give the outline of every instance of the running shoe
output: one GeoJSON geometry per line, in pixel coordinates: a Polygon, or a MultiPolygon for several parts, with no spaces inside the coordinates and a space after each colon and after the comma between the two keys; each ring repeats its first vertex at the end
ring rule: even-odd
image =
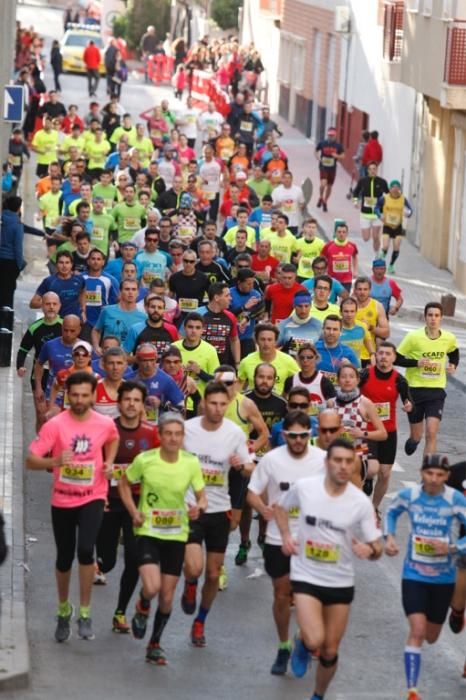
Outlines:
{"type": "Polygon", "coordinates": [[[318,207],[316,208],[320,208],[321,207],[323,202],[321,198],[319,198],[316,206],[318,207]]]}
{"type": "Polygon", "coordinates": [[[224,565],[222,565],[219,578],[218,590],[223,591],[227,589],[228,587],[228,575],[226,569],[224,565]]]}
{"type": "Polygon", "coordinates": [[[117,633],[124,634],[128,634],[130,631],[130,627],[127,622],[125,614],[120,611],[116,611],[113,617],[112,624],[112,630],[117,633]]]}
{"type": "Polygon", "coordinates": [[[324,201],[322,201],[322,206],[323,212],[328,212],[328,210],[327,203],[324,201]]]}
{"type": "Polygon", "coordinates": [[[148,617],[150,612],[150,607],[145,610],[141,607],[140,599],[138,599],[135,606],[135,613],[132,619],[131,624],[132,631],[133,635],[136,639],[142,639],[145,635],[147,624],[148,617]]]}
{"type": "Polygon", "coordinates": [[[362,489],[365,494],[369,497],[372,495],[373,491],[373,479],[371,478],[366,478],[366,479],[363,484],[362,489]]]}
{"type": "Polygon", "coordinates": [[[204,623],[198,620],[194,620],[191,630],[191,642],[193,646],[198,647],[206,647],[206,640],[204,632],[204,623]]]}
{"type": "Polygon", "coordinates": [[[67,641],[71,638],[72,634],[71,625],[70,623],[74,616],[75,611],[74,606],[71,605],[71,609],[69,614],[64,616],[58,615],[57,618],[57,624],[55,632],[55,639],[58,643],[62,643],[67,641]]]}
{"type": "Polygon", "coordinates": [[[96,561],[94,565],[94,577],[93,584],[96,585],[106,585],[107,583],[106,578],[104,574],[101,570],[98,562],[96,561]]]}
{"type": "Polygon", "coordinates": [[[147,648],[146,653],[146,661],[149,663],[160,666],[167,665],[167,659],[165,655],[164,651],[158,643],[150,643],[147,648]]]}
{"type": "Polygon", "coordinates": [[[308,668],[310,661],[310,653],[299,637],[295,637],[295,643],[291,655],[291,668],[295,676],[299,678],[304,676],[308,668]]]}
{"type": "Polygon", "coordinates": [[[409,456],[413,454],[416,450],[419,444],[420,443],[411,438],[408,438],[405,443],[404,449],[406,454],[409,456]]]}
{"type": "Polygon", "coordinates": [[[393,264],[389,264],[388,269],[388,273],[395,276],[396,272],[395,268],[393,264]]]}
{"type": "Polygon", "coordinates": [[[464,611],[458,611],[452,608],[451,609],[450,614],[448,620],[451,631],[455,634],[461,633],[464,628],[465,624],[464,615],[464,611]]]}
{"type": "Polygon", "coordinates": [[[419,693],[416,688],[413,688],[409,690],[408,689],[407,700],[421,700],[421,697],[419,693]]]}
{"type": "Polygon", "coordinates": [[[92,621],[90,617],[81,617],[77,619],[78,629],[78,635],[81,639],[86,640],[91,640],[95,639],[95,635],[92,628],[92,621]]]}
{"type": "Polygon", "coordinates": [[[181,606],[184,613],[188,615],[192,615],[195,611],[196,607],[197,583],[185,581],[183,593],[181,599],[181,606]]]}
{"type": "Polygon", "coordinates": [[[278,650],[277,656],[271,668],[271,674],[276,675],[285,675],[290,657],[291,652],[287,649],[282,648],[278,650]]]}
{"type": "Polygon", "coordinates": [[[248,552],[251,547],[251,541],[249,540],[245,543],[240,543],[238,551],[235,558],[235,563],[237,566],[241,566],[247,562],[248,556],[248,552]]]}
{"type": "Polygon", "coordinates": [[[381,254],[382,259],[385,259],[387,255],[388,251],[387,250],[383,250],[382,249],[381,254]]]}

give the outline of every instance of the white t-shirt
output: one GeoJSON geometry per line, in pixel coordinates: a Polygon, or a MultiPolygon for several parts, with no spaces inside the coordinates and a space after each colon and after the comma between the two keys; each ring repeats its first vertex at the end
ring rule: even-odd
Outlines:
{"type": "Polygon", "coordinates": [[[219,134],[221,130],[221,126],[225,120],[223,116],[218,112],[209,112],[208,110],[201,113],[198,120],[198,124],[203,136],[203,140],[207,141],[219,134]]]}
{"type": "Polygon", "coordinates": [[[221,168],[219,164],[216,160],[209,161],[211,162],[204,161],[199,170],[199,174],[202,180],[202,188],[206,195],[207,199],[214,199],[216,194],[220,192],[220,188],[221,168]]]}
{"type": "MultiPolygon", "coordinates": [[[[272,505],[278,502],[281,496],[288,491],[297,480],[317,475],[325,471],[325,461],[326,452],[317,447],[309,446],[306,456],[302,458],[296,458],[291,455],[286,445],[274,449],[264,455],[254,470],[248,487],[251,492],[259,495],[266,493],[268,505],[272,505]]],[[[267,523],[266,544],[277,545],[282,545],[282,538],[275,520],[275,518],[267,523]]],[[[299,511],[294,508],[289,511],[290,530],[293,536],[297,537],[298,519],[299,511]]]]}
{"type": "Polygon", "coordinates": [[[161,159],[158,164],[158,171],[160,176],[163,180],[165,184],[167,190],[171,188],[173,183],[173,180],[176,174],[176,169],[174,164],[170,161],[165,159],[161,159]]]}
{"type": "Polygon", "coordinates": [[[195,108],[187,108],[179,113],[176,118],[180,120],[179,129],[180,133],[185,134],[188,139],[196,139],[198,131],[197,125],[199,114],[199,110],[195,108]]]}
{"type": "Polygon", "coordinates": [[[280,185],[273,190],[272,197],[274,206],[280,209],[283,213],[287,215],[289,219],[289,226],[299,226],[301,218],[300,204],[304,203],[304,198],[303,193],[300,187],[296,185],[293,185],[289,188],[285,188],[284,185],[280,185]]]}
{"type": "Polygon", "coordinates": [[[285,509],[298,507],[300,511],[297,538],[300,554],[291,556],[291,567],[290,578],[294,581],[302,581],[321,586],[336,588],[354,586],[354,575],[352,547],[352,537],[359,537],[365,542],[371,542],[379,539],[382,535],[376,524],[374,510],[369,498],[352,484],[348,483],[346,489],[341,495],[333,497],[328,494],[324,485],[325,475],[298,480],[290,490],[283,494],[279,502],[285,509]]]}
{"type": "Polygon", "coordinates": [[[220,427],[214,431],[205,430],[202,426],[202,416],[185,421],[185,432],[184,449],[197,456],[201,464],[208,503],[206,513],[224,512],[231,509],[231,500],[229,494],[228,474],[230,469],[229,459],[233,455],[239,455],[242,464],[250,463],[250,460],[245,433],[229,419],[224,419],[220,427]]]}

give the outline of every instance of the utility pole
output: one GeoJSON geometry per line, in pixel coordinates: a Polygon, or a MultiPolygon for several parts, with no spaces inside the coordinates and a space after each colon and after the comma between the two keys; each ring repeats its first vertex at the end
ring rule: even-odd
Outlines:
{"type": "MultiPolygon", "coordinates": [[[[5,122],[3,118],[4,112],[4,86],[8,85],[12,79],[14,68],[15,47],[16,35],[16,0],[1,0],[0,5],[0,26],[2,29],[2,39],[0,43],[0,89],[1,93],[0,130],[0,155],[2,164],[6,161],[8,154],[8,145],[11,132],[11,123],[5,122]]],[[[0,209],[1,207],[1,196],[0,198],[0,209]]]]}

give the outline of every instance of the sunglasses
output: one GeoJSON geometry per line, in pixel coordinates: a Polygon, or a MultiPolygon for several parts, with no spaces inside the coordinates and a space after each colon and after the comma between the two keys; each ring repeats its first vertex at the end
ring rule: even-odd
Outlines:
{"type": "Polygon", "coordinates": [[[235,383],[235,381],[230,381],[232,380],[224,381],[226,380],[222,381],[223,384],[227,386],[233,386],[235,383]]]}
{"type": "Polygon", "coordinates": [[[310,431],[295,432],[293,431],[283,431],[283,434],[291,439],[304,439],[302,440],[309,438],[310,434],[310,431]]]}
{"type": "Polygon", "coordinates": [[[156,237],[146,237],[146,242],[158,242],[158,238],[156,237]]]}
{"type": "Polygon", "coordinates": [[[72,356],[84,357],[88,357],[89,355],[90,354],[85,351],[76,351],[72,353],[74,355],[72,356]]]}
{"type": "Polygon", "coordinates": [[[312,360],[316,358],[316,355],[298,355],[298,359],[303,360],[312,360]]]}
{"type": "Polygon", "coordinates": [[[183,263],[191,264],[195,264],[196,262],[196,260],[192,259],[184,259],[183,257],[183,263]]]}
{"type": "Polygon", "coordinates": [[[335,434],[339,429],[339,427],[319,427],[319,431],[322,433],[326,433],[335,434]]]}
{"type": "Polygon", "coordinates": [[[328,291],[330,291],[330,288],[327,286],[323,286],[319,285],[315,287],[315,290],[328,291]]]}
{"type": "Polygon", "coordinates": [[[309,408],[309,404],[307,403],[293,402],[289,402],[288,405],[289,408],[298,410],[299,409],[306,410],[309,408]]]}

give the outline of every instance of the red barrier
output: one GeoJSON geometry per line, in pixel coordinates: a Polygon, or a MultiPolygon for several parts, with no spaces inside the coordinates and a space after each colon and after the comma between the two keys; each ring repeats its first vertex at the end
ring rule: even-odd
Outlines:
{"type": "Polygon", "coordinates": [[[217,111],[225,117],[227,116],[230,110],[228,98],[225,92],[219,87],[213,74],[205,71],[198,70],[194,70],[191,85],[191,93],[196,106],[202,109],[206,109],[209,101],[213,101],[217,111]]]}
{"type": "Polygon", "coordinates": [[[148,56],[147,67],[147,73],[150,80],[155,83],[170,82],[173,74],[174,59],[161,54],[148,56]]]}

